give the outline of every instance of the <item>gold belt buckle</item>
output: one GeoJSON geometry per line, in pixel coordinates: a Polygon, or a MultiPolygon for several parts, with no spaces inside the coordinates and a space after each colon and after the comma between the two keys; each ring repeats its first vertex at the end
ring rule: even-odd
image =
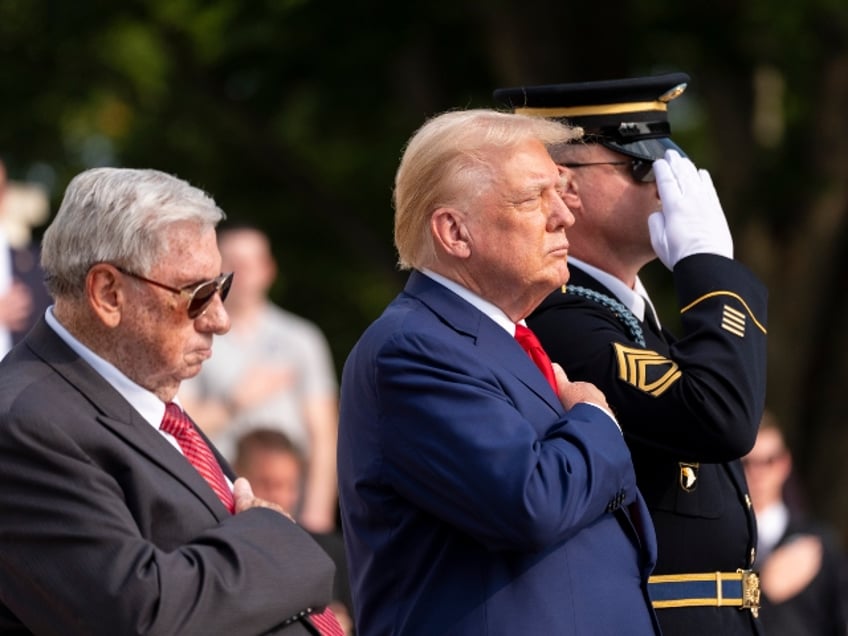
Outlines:
{"type": "Polygon", "coordinates": [[[737,569],[737,573],[741,574],[742,590],[742,604],[741,609],[750,609],[754,617],[757,618],[760,606],[760,583],[758,574],[752,570],[746,569],[737,569]]]}

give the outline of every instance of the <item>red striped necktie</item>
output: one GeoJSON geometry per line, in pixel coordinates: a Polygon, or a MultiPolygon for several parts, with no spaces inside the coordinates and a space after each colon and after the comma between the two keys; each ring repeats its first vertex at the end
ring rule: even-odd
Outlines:
{"type": "Polygon", "coordinates": [[[169,402],[166,406],[166,410],[160,427],[163,431],[172,435],[177,441],[185,456],[211,487],[228,510],[233,513],[235,509],[234,498],[220,465],[208,445],[199,433],[190,419],[180,407],[173,402],[169,402]]]}
{"type": "MultiPolygon", "coordinates": [[[[207,482],[232,514],[235,510],[234,497],[221,468],[210,448],[183,410],[173,402],[166,404],[166,410],[160,428],[174,437],[188,460],[207,482]]],[[[323,611],[310,614],[308,619],[318,630],[322,636],[344,636],[344,632],[331,610],[327,607],[323,611]]]]}
{"type": "Polygon", "coordinates": [[[309,615],[309,619],[318,630],[322,636],[344,636],[344,631],[329,607],[321,611],[309,615]]]}
{"type": "Polygon", "coordinates": [[[527,327],[520,324],[516,324],[515,338],[537,366],[553,389],[557,394],[557,385],[555,376],[551,361],[541,344],[533,332],[527,327]]]}

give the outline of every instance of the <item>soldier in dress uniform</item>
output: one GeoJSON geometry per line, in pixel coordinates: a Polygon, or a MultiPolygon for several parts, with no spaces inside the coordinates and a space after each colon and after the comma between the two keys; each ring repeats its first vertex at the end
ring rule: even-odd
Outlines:
{"type": "Polygon", "coordinates": [[[753,447],[766,396],[766,288],[746,267],[733,258],[733,240],[708,172],[697,169],[671,139],[667,105],[683,92],[690,78],[683,72],[643,78],[497,89],[494,100],[518,112],[561,120],[584,129],[584,139],[550,150],[568,176],[565,201],[577,220],[568,233],[570,281],[546,299],[527,321],[554,361],[561,364],[572,380],[587,380],[602,388],[624,431],[632,453],[638,484],[646,499],[656,527],[659,555],[649,589],[665,636],[759,634],[757,577],[754,570],[757,531],[740,458],[753,447]],[[672,273],[682,321],[679,338],[660,326],[652,302],[639,278],[640,269],[657,257],[672,273]]]}

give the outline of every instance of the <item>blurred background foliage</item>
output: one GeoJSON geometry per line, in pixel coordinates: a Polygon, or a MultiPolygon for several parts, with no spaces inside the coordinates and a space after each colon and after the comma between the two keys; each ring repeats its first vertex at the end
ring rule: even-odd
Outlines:
{"type": "MultiPolygon", "coordinates": [[[[676,138],[698,164],[710,170],[734,232],[737,256],[770,284],[769,402],[790,435],[811,509],[848,536],[848,433],[846,429],[848,264],[848,6],[843,0],[674,2],[670,0],[623,0],[599,12],[594,3],[551,3],[544,0],[422,0],[415,2],[284,0],[0,0],[0,154],[12,179],[37,181],[47,188],[55,212],[68,179],[83,169],[101,165],[152,167],[173,173],[210,192],[232,219],[254,222],[270,233],[281,269],[273,300],[313,320],[328,334],[339,369],[358,335],[403,285],[392,243],[391,187],[403,143],[426,117],[451,108],[490,107],[494,87],[613,78],[678,70],[691,74],[689,90],[669,108],[676,138]]],[[[644,272],[669,323],[676,312],[667,274],[655,263],[644,272]]]]}

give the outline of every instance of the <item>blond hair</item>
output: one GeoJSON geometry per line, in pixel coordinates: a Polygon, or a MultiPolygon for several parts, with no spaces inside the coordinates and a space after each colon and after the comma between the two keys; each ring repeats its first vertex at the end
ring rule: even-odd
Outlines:
{"type": "Polygon", "coordinates": [[[551,120],[485,109],[473,109],[462,111],[450,111],[429,119],[408,141],[396,174],[393,200],[395,212],[394,225],[394,238],[401,270],[425,267],[434,260],[433,244],[429,229],[429,221],[433,211],[442,207],[463,207],[493,183],[493,159],[502,151],[514,148],[530,140],[537,140],[549,147],[579,138],[583,130],[551,120]]]}

